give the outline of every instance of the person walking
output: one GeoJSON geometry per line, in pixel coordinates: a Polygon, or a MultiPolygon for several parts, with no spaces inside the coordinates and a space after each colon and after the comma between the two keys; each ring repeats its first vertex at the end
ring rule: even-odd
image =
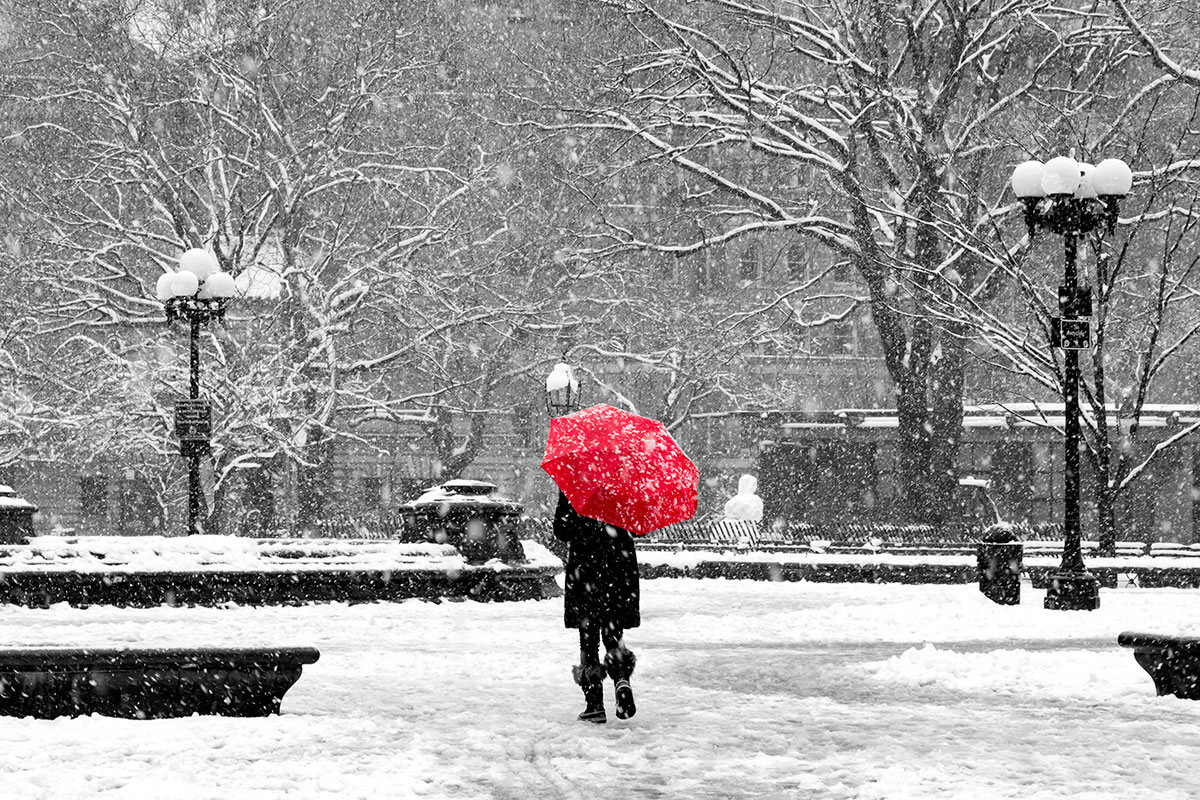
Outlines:
{"type": "Polygon", "coordinates": [[[630,681],[637,658],[624,644],[624,631],[640,626],[640,591],[638,567],[633,537],[628,530],[578,514],[564,494],[560,492],[552,529],[554,536],[569,545],[565,570],[564,627],[579,629],[580,663],[572,668],[574,680],[582,688],[586,705],[578,719],[598,724],[607,722],[604,700],[604,679],[606,675],[614,681],[617,718],[626,719],[635,715],[636,707],[630,681]],[[603,664],[598,651],[602,643],[605,649],[603,664]]]}

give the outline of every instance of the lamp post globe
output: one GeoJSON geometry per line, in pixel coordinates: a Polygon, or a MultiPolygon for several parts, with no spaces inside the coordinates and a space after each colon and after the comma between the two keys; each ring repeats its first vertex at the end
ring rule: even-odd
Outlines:
{"type": "Polygon", "coordinates": [[[236,290],[235,282],[232,276],[225,272],[221,271],[209,275],[200,288],[197,294],[198,299],[226,299],[233,296],[236,290]]]}
{"type": "Polygon", "coordinates": [[[1102,161],[1096,166],[1093,178],[1093,184],[1099,196],[1106,196],[1123,197],[1128,194],[1132,187],[1133,176],[1130,167],[1120,159],[1110,158],[1102,161]]]}
{"type": "Polygon", "coordinates": [[[1067,156],[1060,156],[1051,159],[1045,163],[1042,175],[1041,186],[1046,195],[1072,195],[1078,187],[1081,179],[1081,173],[1078,162],[1067,156]]]}
{"type": "Polygon", "coordinates": [[[1013,171],[1010,182],[1015,195],[1020,199],[1045,197],[1045,191],[1042,187],[1042,177],[1044,170],[1044,166],[1040,161],[1030,160],[1018,165],[1013,171]]]}
{"type": "MultiPolygon", "coordinates": [[[[1080,368],[1079,351],[1090,348],[1091,287],[1078,285],[1077,250],[1078,238],[1100,227],[1111,233],[1117,220],[1119,201],[1132,187],[1132,170],[1120,159],[1106,159],[1094,166],[1062,155],[1045,162],[1025,161],[1013,170],[1011,188],[1024,205],[1024,217],[1031,240],[1041,228],[1064,237],[1064,285],[1059,288],[1060,315],[1052,320],[1055,337],[1050,344],[1063,350],[1064,451],[1064,540],[1062,561],[1057,571],[1050,576],[1044,607],[1063,610],[1092,610],[1099,607],[1099,581],[1088,572],[1082,558],[1082,536],[1080,516],[1080,446],[1082,441],[1079,401],[1080,368]]],[[[1101,554],[1110,555],[1115,543],[1101,541],[1101,554]]]]}
{"type": "Polygon", "coordinates": [[[159,301],[164,303],[175,296],[174,287],[175,272],[165,272],[157,278],[156,287],[156,296],[159,301]]]}
{"type": "Polygon", "coordinates": [[[214,256],[208,251],[201,248],[193,248],[184,252],[179,259],[179,272],[186,272],[194,274],[199,281],[203,281],[213,274],[219,271],[219,266],[214,256]]]}

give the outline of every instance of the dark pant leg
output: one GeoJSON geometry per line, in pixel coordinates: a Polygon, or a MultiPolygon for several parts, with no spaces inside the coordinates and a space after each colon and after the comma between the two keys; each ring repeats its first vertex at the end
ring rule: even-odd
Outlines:
{"type": "Polygon", "coordinates": [[[604,647],[606,652],[611,652],[623,647],[623,630],[615,625],[611,626],[605,625],[601,631],[604,647]]]}
{"type": "Polygon", "coordinates": [[[579,627],[580,653],[580,664],[584,666],[601,664],[599,653],[600,641],[600,634],[595,626],[584,624],[579,627]]]}
{"type": "Polygon", "coordinates": [[[623,649],[623,630],[615,625],[603,624],[599,626],[584,624],[579,628],[580,648],[580,665],[597,665],[601,663],[600,648],[602,640],[605,652],[609,653],[623,649]]]}

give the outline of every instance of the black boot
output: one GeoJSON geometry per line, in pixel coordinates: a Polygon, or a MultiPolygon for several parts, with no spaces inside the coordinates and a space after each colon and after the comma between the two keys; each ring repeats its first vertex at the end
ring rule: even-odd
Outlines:
{"type": "Polygon", "coordinates": [[[583,689],[586,705],[585,710],[579,714],[578,719],[598,724],[606,723],[607,719],[604,704],[604,690],[603,681],[605,674],[605,669],[601,664],[592,665],[577,665],[572,668],[574,680],[583,689]]]}
{"type": "Polygon", "coordinates": [[[616,691],[616,716],[620,719],[626,719],[632,717],[636,714],[636,707],[632,690],[629,680],[636,664],[636,659],[632,651],[622,647],[608,652],[605,657],[605,666],[609,676],[613,679],[616,691]]]}

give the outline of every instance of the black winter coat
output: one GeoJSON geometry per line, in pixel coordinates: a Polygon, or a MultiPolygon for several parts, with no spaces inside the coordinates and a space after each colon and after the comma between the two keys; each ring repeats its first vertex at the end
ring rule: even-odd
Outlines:
{"type": "Polygon", "coordinates": [[[628,531],[578,514],[560,491],[553,527],[554,536],[570,545],[565,569],[566,580],[565,587],[564,624],[570,628],[579,628],[585,620],[601,626],[617,627],[623,630],[640,626],[640,597],[639,574],[633,538],[628,531]]]}

